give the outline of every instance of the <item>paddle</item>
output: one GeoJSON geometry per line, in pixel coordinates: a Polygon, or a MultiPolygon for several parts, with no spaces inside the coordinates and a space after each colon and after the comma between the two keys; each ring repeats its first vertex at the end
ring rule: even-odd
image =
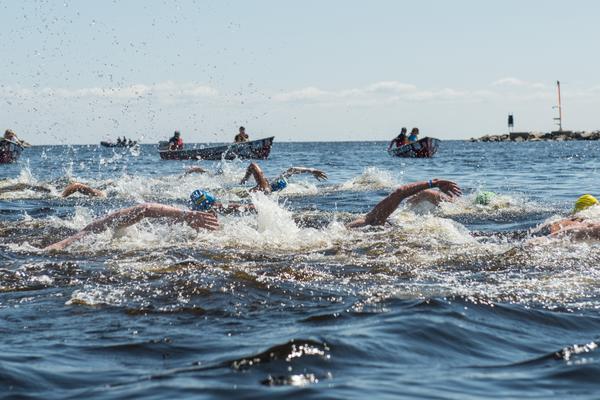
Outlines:
{"type": "Polygon", "coordinates": [[[28,148],[32,146],[31,144],[23,140],[19,139],[17,135],[15,134],[14,136],[16,140],[14,140],[24,148],[28,148]]]}

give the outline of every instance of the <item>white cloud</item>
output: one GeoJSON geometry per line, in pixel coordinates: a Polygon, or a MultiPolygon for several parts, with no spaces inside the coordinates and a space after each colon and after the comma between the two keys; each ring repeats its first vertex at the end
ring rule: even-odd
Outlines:
{"type": "Polygon", "coordinates": [[[470,101],[479,101],[485,98],[493,96],[493,92],[481,90],[477,91],[460,90],[449,88],[427,90],[419,89],[416,85],[395,81],[381,81],[362,87],[328,91],[312,86],[288,92],[281,93],[273,97],[275,101],[285,103],[291,102],[331,106],[336,105],[358,105],[362,106],[390,104],[405,101],[445,101],[462,99],[470,101]]]}
{"type": "Polygon", "coordinates": [[[306,100],[316,100],[332,96],[332,93],[321,90],[315,87],[307,87],[302,89],[283,93],[273,96],[274,100],[281,102],[290,102],[306,100]]]}
{"type": "Polygon", "coordinates": [[[490,85],[495,86],[530,88],[543,89],[548,88],[545,84],[537,82],[530,82],[526,81],[513,77],[506,77],[495,81],[490,85]]]}
{"type": "Polygon", "coordinates": [[[408,84],[396,81],[382,81],[370,85],[366,87],[366,91],[370,92],[391,93],[403,93],[416,91],[416,85],[408,84]]]}

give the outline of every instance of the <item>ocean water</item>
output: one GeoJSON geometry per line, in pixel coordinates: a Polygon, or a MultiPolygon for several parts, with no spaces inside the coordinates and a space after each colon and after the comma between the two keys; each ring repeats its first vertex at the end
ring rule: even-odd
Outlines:
{"type": "MultiPolygon", "coordinates": [[[[583,193],[599,194],[600,142],[476,143],[445,140],[433,159],[398,159],[387,156],[383,142],[319,143],[275,143],[269,160],[258,162],[270,177],[293,165],[324,169],[330,180],[320,183],[308,176],[293,176],[287,189],[275,196],[251,195],[238,183],[248,162],[160,161],[154,145],[144,145],[137,149],[109,149],[96,146],[41,146],[27,149],[18,163],[0,167],[0,398],[80,399],[162,398],[426,398],[568,398],[597,399],[599,390],[600,354],[597,347],[600,329],[600,243],[555,239],[532,240],[528,230],[545,221],[569,214],[574,200],[583,193]],[[66,237],[108,211],[148,201],[184,207],[191,190],[207,187],[224,201],[253,201],[258,214],[221,216],[219,231],[206,232],[161,220],[146,220],[126,229],[94,234],[59,252],[45,252],[42,247],[66,237]],[[343,224],[367,211],[399,184],[438,177],[454,180],[464,189],[460,201],[437,208],[401,206],[384,227],[349,230],[343,224]],[[107,198],[59,197],[69,181],[80,181],[107,192],[107,198]],[[487,206],[473,204],[479,190],[491,190],[500,194],[487,206]],[[198,164],[210,174],[181,176],[185,169],[198,164]],[[5,189],[18,184],[42,185],[47,191],[5,189]]],[[[600,212],[589,210],[587,218],[600,220],[600,212]]]]}

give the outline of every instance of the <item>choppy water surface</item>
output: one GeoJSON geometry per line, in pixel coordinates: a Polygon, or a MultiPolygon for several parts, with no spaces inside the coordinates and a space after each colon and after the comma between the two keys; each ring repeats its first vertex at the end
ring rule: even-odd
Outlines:
{"type": "MultiPolygon", "coordinates": [[[[202,398],[393,398],[564,397],[597,398],[600,359],[597,344],[600,328],[600,243],[563,240],[529,241],[528,228],[569,212],[576,197],[586,192],[599,194],[600,142],[499,144],[444,142],[435,158],[428,160],[391,159],[385,152],[386,143],[275,143],[271,159],[259,163],[272,176],[295,164],[325,169],[331,179],[323,183],[298,175],[279,196],[250,196],[238,183],[248,162],[188,162],[159,160],[154,146],[144,145],[138,151],[105,149],[94,146],[52,146],[27,149],[19,163],[0,167],[0,397],[71,398],[163,398],[172,396],[202,398]],[[222,228],[215,232],[197,232],[186,226],[158,220],[145,221],[124,230],[93,235],[60,252],[49,253],[40,249],[71,234],[111,210],[147,201],[185,207],[189,192],[198,187],[209,188],[225,201],[254,201],[259,214],[221,217],[222,228]],[[384,227],[348,231],[343,223],[366,211],[399,184],[436,177],[456,180],[466,192],[463,200],[437,208],[401,208],[384,227]],[[68,181],[79,181],[107,191],[107,198],[58,197],[68,181]],[[502,193],[488,206],[475,205],[472,198],[479,189],[502,193]],[[18,183],[42,185],[50,191],[2,191],[18,183]],[[211,171],[209,175],[181,175],[190,165],[200,165],[211,171]]],[[[600,213],[591,210],[588,218],[600,220],[600,213]]]]}

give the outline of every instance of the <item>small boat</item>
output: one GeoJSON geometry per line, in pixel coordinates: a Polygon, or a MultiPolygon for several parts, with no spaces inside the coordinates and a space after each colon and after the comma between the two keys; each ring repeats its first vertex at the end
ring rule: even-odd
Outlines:
{"type": "Polygon", "coordinates": [[[100,144],[104,147],[115,148],[113,147],[121,148],[125,148],[134,147],[136,144],[137,146],[137,141],[132,142],[123,144],[124,143],[116,143],[105,141],[101,141],[100,144]]]}
{"type": "Polygon", "coordinates": [[[159,153],[162,160],[186,160],[191,159],[214,160],[220,160],[224,159],[229,160],[237,158],[244,159],[267,159],[270,153],[274,137],[270,137],[256,140],[212,147],[184,150],[169,150],[169,142],[163,141],[159,142],[159,153]]]}
{"type": "Polygon", "coordinates": [[[426,137],[424,138],[412,143],[406,144],[402,146],[394,148],[388,150],[388,153],[393,156],[399,157],[412,158],[429,158],[433,156],[437,151],[440,141],[441,140],[434,138],[426,137]]]}
{"type": "Polygon", "coordinates": [[[17,161],[24,147],[18,143],[5,139],[0,139],[0,164],[11,163],[17,161]]]}

